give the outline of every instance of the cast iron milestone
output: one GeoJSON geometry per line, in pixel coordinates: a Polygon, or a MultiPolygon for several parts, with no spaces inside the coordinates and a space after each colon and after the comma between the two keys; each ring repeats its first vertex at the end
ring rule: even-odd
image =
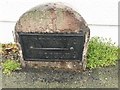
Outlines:
{"type": "Polygon", "coordinates": [[[22,15],[16,24],[15,29],[15,40],[18,45],[19,45],[21,56],[21,62],[24,66],[27,65],[34,63],[42,65],[59,67],[58,66],[62,65],[63,62],[66,68],[66,64],[70,69],[70,65],[76,66],[78,70],[80,67],[78,66],[82,66],[82,69],[85,69],[86,65],[86,56],[88,43],[90,35],[90,30],[87,25],[85,21],[80,14],[75,11],[71,8],[61,3],[47,3],[49,4],[41,5],[37,6],[31,9],[22,15]]]}

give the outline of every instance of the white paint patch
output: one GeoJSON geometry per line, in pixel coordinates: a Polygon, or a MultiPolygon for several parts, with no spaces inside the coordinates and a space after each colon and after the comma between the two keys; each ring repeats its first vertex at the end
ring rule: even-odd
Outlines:
{"type": "Polygon", "coordinates": [[[13,32],[14,31],[15,23],[4,23],[0,22],[0,43],[7,43],[14,42],[13,35],[12,31],[13,32]]]}
{"type": "Polygon", "coordinates": [[[107,38],[107,39],[111,38],[112,42],[117,44],[115,45],[118,45],[118,27],[116,26],[89,26],[91,33],[91,37],[97,36],[107,38]]]}

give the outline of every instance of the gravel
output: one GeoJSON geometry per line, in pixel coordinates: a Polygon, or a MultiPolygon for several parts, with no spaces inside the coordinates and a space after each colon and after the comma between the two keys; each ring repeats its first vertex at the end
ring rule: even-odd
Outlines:
{"type": "Polygon", "coordinates": [[[39,69],[27,68],[25,68],[19,71],[14,72],[9,76],[3,74],[2,77],[2,87],[5,88],[118,88],[118,65],[114,66],[111,66],[103,68],[99,68],[91,70],[87,70],[84,72],[77,72],[64,70],[60,69],[56,69],[44,67],[39,69]]]}

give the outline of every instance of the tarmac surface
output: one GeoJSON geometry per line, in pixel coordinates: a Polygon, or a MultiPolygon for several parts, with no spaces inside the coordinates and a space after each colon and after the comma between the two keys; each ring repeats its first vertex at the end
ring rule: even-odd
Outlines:
{"type": "Polygon", "coordinates": [[[37,69],[29,68],[25,68],[19,71],[14,72],[10,75],[9,76],[2,74],[2,88],[118,88],[118,64],[115,66],[111,66],[103,68],[99,68],[91,70],[87,70],[84,72],[77,72],[64,70],[60,69],[56,69],[50,68],[45,67],[37,69]]]}

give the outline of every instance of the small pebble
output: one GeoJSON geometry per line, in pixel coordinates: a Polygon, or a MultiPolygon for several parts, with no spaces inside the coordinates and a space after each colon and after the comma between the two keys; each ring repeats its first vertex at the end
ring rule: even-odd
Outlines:
{"type": "Polygon", "coordinates": [[[104,79],[107,80],[107,78],[104,79]]]}
{"type": "Polygon", "coordinates": [[[78,82],[75,81],[74,83],[76,84],[78,82]]]}
{"type": "Polygon", "coordinates": [[[88,75],[90,76],[92,74],[89,73],[88,75]]]}

